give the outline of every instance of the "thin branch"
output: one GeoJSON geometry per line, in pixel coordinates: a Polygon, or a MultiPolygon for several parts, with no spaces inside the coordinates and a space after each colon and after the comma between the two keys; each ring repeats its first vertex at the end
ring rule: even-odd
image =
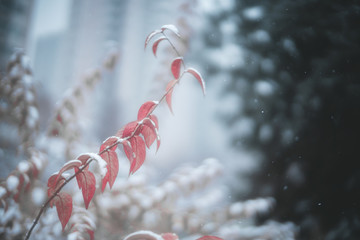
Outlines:
{"type": "MultiPolygon", "coordinates": [[[[181,57],[182,56],[178,51],[174,45],[164,31],[162,33],[163,35],[169,43],[171,46],[173,50],[174,50],[178,57],[181,57]]],[[[184,61],[182,61],[182,63],[185,69],[186,69],[186,66],[184,61]]]]}

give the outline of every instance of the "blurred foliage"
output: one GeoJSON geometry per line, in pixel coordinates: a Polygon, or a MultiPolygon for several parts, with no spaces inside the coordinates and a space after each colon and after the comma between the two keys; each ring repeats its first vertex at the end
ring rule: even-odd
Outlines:
{"type": "Polygon", "coordinates": [[[360,19],[360,1],[288,1],[282,0],[258,2],[244,0],[233,2],[234,6],[219,11],[207,12],[208,18],[203,36],[208,48],[203,55],[204,63],[209,69],[210,80],[215,81],[225,74],[228,80],[222,95],[237,95],[238,108],[236,112],[221,115],[224,123],[231,129],[231,136],[234,147],[254,149],[263,153],[264,159],[261,169],[253,178],[256,184],[249,196],[273,195],[279,201],[272,217],[282,220],[293,220],[301,226],[300,239],[324,238],[329,239],[352,239],[359,234],[360,224],[360,199],[357,193],[360,187],[360,165],[357,155],[360,115],[360,45],[360,32],[358,31],[360,19]]]}

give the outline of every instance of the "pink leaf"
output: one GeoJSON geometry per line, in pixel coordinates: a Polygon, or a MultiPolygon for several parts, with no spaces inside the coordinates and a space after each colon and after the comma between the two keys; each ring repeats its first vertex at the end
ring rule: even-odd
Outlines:
{"type": "Polygon", "coordinates": [[[172,73],[176,80],[177,79],[181,76],[180,75],[181,65],[183,61],[183,58],[181,57],[179,57],[174,59],[171,65],[171,69],[172,73]]]}
{"type": "Polygon", "coordinates": [[[156,54],[159,43],[163,40],[168,39],[165,37],[161,37],[155,41],[152,47],[153,53],[156,58],[156,54]]]}
{"type": "MultiPolygon", "coordinates": [[[[84,202],[86,209],[88,208],[89,204],[93,197],[95,192],[96,186],[95,187],[96,183],[95,177],[93,173],[87,170],[83,170],[82,172],[77,175],[76,176],[77,182],[80,190],[81,189],[82,190],[82,194],[84,199],[84,202]]],[[[76,172],[80,170],[78,169],[74,170],[76,171],[76,172]]]]}
{"type": "Polygon", "coordinates": [[[145,44],[144,48],[146,48],[147,45],[152,38],[157,34],[161,33],[163,31],[159,30],[155,30],[153,31],[146,37],[145,44]]]}
{"type": "Polygon", "coordinates": [[[81,166],[82,164],[83,163],[79,160],[73,160],[69,161],[63,165],[63,166],[60,170],[57,176],[58,176],[55,180],[55,182],[57,182],[59,178],[59,176],[61,176],[63,172],[64,172],[73,168],[77,167],[77,168],[81,166]]]}
{"type": "Polygon", "coordinates": [[[174,33],[179,37],[180,37],[180,35],[178,29],[173,25],[163,25],[161,28],[162,32],[163,31],[167,30],[165,29],[169,30],[174,33]]]}
{"type": "Polygon", "coordinates": [[[108,172],[102,180],[101,192],[103,193],[106,187],[106,186],[109,181],[109,175],[108,172]]]}
{"type": "Polygon", "coordinates": [[[158,104],[158,102],[156,101],[147,101],[141,106],[138,112],[137,120],[139,121],[143,119],[149,115],[155,108],[158,104]]]}
{"type": "Polygon", "coordinates": [[[100,155],[105,161],[107,164],[107,172],[103,180],[103,185],[109,182],[110,189],[112,188],[113,184],[114,183],[118,173],[119,168],[119,164],[117,155],[115,151],[106,151],[100,155]]]}
{"type": "Polygon", "coordinates": [[[161,236],[164,240],[179,240],[179,237],[174,233],[162,233],[161,236]]]}
{"type": "Polygon", "coordinates": [[[204,236],[195,240],[223,240],[223,239],[218,237],[212,236],[204,236]]]}
{"type": "Polygon", "coordinates": [[[107,138],[102,144],[100,148],[100,152],[101,152],[108,147],[113,146],[111,145],[115,145],[108,150],[115,151],[117,147],[118,146],[113,144],[116,144],[118,142],[119,138],[115,136],[110,136],[112,137],[107,138]]]}
{"type": "Polygon", "coordinates": [[[125,125],[123,131],[121,131],[121,137],[123,138],[130,137],[134,132],[138,124],[138,122],[137,121],[133,121],[125,125]]]}
{"type": "MultiPolygon", "coordinates": [[[[51,197],[53,194],[58,188],[65,180],[66,179],[62,176],[59,176],[58,173],[56,173],[49,177],[47,185],[48,187],[48,192],[47,190],[48,197],[51,197]]],[[[50,205],[52,205],[54,201],[54,200],[50,202],[50,205]]]]}
{"type": "Polygon", "coordinates": [[[129,174],[133,174],[134,173],[141,167],[145,160],[146,154],[145,142],[144,141],[140,136],[134,136],[128,141],[130,141],[132,148],[133,152],[135,153],[135,157],[130,163],[130,170],[129,174]]]}
{"type": "Polygon", "coordinates": [[[158,120],[156,116],[154,115],[150,115],[149,118],[155,123],[156,129],[159,129],[158,120]]]}
{"type": "Polygon", "coordinates": [[[131,143],[127,140],[126,140],[122,142],[124,149],[124,151],[129,161],[132,162],[133,160],[134,157],[135,159],[135,154],[132,149],[131,143]]]}
{"type": "Polygon", "coordinates": [[[145,119],[142,126],[141,133],[144,137],[145,143],[148,148],[150,148],[150,147],[156,139],[157,137],[157,132],[155,122],[154,122],[150,119],[145,119]]]}
{"type": "Polygon", "coordinates": [[[63,231],[71,216],[73,204],[72,206],[72,197],[68,193],[60,192],[55,199],[55,205],[57,210],[58,216],[62,225],[62,227],[63,231]]]}
{"type": "Polygon", "coordinates": [[[173,113],[172,106],[172,95],[175,84],[179,81],[176,79],[175,79],[171,81],[167,84],[166,90],[167,94],[166,95],[166,101],[169,108],[171,112],[172,113],[173,113]]]}
{"type": "Polygon", "coordinates": [[[206,94],[205,85],[205,83],[200,73],[196,70],[192,68],[189,68],[184,71],[187,72],[191,74],[197,79],[200,84],[204,95],[206,94]]]}
{"type": "Polygon", "coordinates": [[[78,156],[77,159],[78,160],[82,162],[82,165],[85,165],[86,163],[90,158],[91,157],[87,154],[82,154],[78,156]]]}

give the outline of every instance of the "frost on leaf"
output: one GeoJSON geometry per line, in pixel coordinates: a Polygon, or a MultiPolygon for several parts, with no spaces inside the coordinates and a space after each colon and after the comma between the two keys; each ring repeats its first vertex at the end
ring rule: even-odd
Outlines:
{"type": "Polygon", "coordinates": [[[163,25],[161,28],[162,32],[166,30],[169,30],[174,33],[179,37],[180,37],[179,31],[178,31],[177,27],[176,27],[173,25],[163,25]]]}
{"type": "MultiPolygon", "coordinates": [[[[79,187],[82,191],[84,202],[86,209],[88,208],[89,204],[93,197],[96,189],[96,182],[94,174],[86,169],[80,173],[76,175],[76,179],[79,187]]],[[[79,171],[78,167],[76,170],[75,168],[75,172],[77,172],[79,171]]]]}
{"type": "Polygon", "coordinates": [[[166,101],[169,108],[171,112],[172,113],[173,113],[172,106],[172,95],[174,87],[178,80],[175,79],[171,81],[167,84],[166,90],[167,94],[166,95],[166,101]]]}
{"type": "Polygon", "coordinates": [[[60,170],[57,176],[58,176],[55,181],[56,183],[58,180],[59,176],[61,176],[63,172],[67,171],[68,170],[72,169],[76,167],[79,168],[82,164],[83,163],[79,160],[72,160],[70,161],[69,161],[63,165],[63,166],[60,170]]]}
{"type": "Polygon", "coordinates": [[[139,121],[143,119],[149,115],[147,114],[150,114],[158,104],[158,102],[156,101],[147,101],[141,106],[138,112],[137,120],[139,121]]]}
{"type": "Polygon", "coordinates": [[[115,136],[110,136],[112,137],[107,138],[102,144],[100,148],[100,152],[101,152],[107,148],[110,147],[112,147],[108,150],[115,151],[117,147],[117,145],[116,143],[120,140],[119,138],[115,136]]]}
{"type": "Polygon", "coordinates": [[[195,240],[223,240],[223,239],[218,237],[212,236],[204,236],[195,240]]]}
{"type": "Polygon", "coordinates": [[[192,68],[189,68],[184,71],[187,72],[191,74],[197,79],[200,84],[204,95],[206,94],[205,85],[205,83],[201,75],[197,70],[192,68]]]}
{"type": "Polygon", "coordinates": [[[145,49],[147,45],[152,38],[157,34],[161,33],[163,31],[159,30],[155,30],[151,32],[146,38],[144,47],[145,49]]]}
{"type": "Polygon", "coordinates": [[[165,37],[161,37],[157,39],[153,44],[152,48],[154,56],[156,57],[156,54],[159,43],[163,40],[168,39],[165,37]]]}
{"type": "Polygon", "coordinates": [[[177,57],[179,58],[175,58],[171,65],[171,71],[172,73],[175,78],[175,79],[179,79],[180,75],[181,65],[183,62],[183,58],[181,57],[177,57]]]}
{"type": "Polygon", "coordinates": [[[72,206],[73,208],[72,201],[72,197],[68,193],[60,192],[62,193],[58,193],[54,200],[60,222],[61,222],[63,231],[70,218],[72,211],[72,206]]]}
{"type": "Polygon", "coordinates": [[[137,121],[133,121],[125,125],[123,129],[122,129],[117,133],[117,137],[118,136],[122,138],[130,137],[134,132],[138,124],[138,122],[137,121]]]}
{"type": "Polygon", "coordinates": [[[159,129],[158,120],[156,116],[154,115],[150,115],[149,118],[155,123],[156,129],[159,129]]]}
{"type": "Polygon", "coordinates": [[[132,148],[132,153],[127,153],[127,156],[133,153],[135,154],[135,156],[131,161],[129,157],[128,156],[130,163],[130,169],[129,174],[132,174],[136,172],[143,164],[145,160],[146,154],[145,142],[144,141],[141,136],[135,136],[130,139],[129,140],[130,143],[132,148]]]}

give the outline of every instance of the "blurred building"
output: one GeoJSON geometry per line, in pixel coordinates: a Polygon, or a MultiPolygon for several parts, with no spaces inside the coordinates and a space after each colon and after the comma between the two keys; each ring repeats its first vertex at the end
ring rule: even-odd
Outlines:
{"type": "Polygon", "coordinates": [[[32,11],[33,4],[33,0],[1,0],[0,3],[0,70],[4,70],[8,59],[13,52],[14,52],[14,48],[26,48],[27,39],[32,11]]]}

